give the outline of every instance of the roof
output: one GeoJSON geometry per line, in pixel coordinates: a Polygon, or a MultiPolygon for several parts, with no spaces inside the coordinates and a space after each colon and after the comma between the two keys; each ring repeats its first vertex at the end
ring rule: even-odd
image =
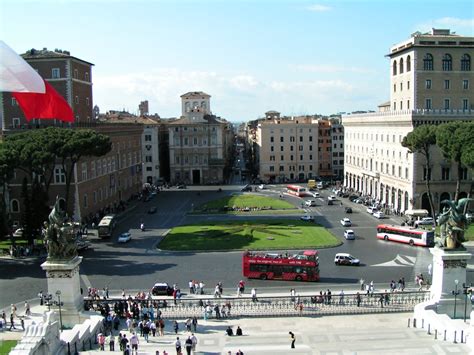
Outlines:
{"type": "Polygon", "coordinates": [[[205,93],[201,91],[197,91],[193,92],[189,92],[184,94],[180,96],[181,98],[188,97],[193,97],[200,96],[206,98],[210,98],[211,96],[206,93],[205,93]]]}
{"type": "Polygon", "coordinates": [[[172,122],[169,122],[170,125],[180,125],[201,124],[223,124],[227,122],[225,122],[213,115],[204,115],[202,119],[200,116],[183,116],[180,118],[172,122]],[[197,118],[192,118],[195,117],[197,118]]]}
{"type": "Polygon", "coordinates": [[[53,51],[49,50],[46,48],[39,50],[33,48],[20,55],[26,60],[43,59],[53,59],[51,58],[66,59],[71,58],[88,64],[93,66],[94,64],[73,56],[71,56],[69,51],[57,49],[53,51]]]}

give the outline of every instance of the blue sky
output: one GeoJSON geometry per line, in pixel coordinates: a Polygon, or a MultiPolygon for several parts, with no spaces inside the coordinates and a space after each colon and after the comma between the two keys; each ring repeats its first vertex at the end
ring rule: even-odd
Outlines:
{"type": "Polygon", "coordinates": [[[189,91],[204,91],[211,95],[211,108],[214,114],[232,121],[245,121],[261,117],[267,110],[276,110],[288,115],[347,112],[374,109],[389,98],[389,70],[387,54],[391,45],[405,40],[415,31],[427,32],[432,28],[449,28],[459,34],[474,36],[474,6],[472,1],[360,0],[307,1],[259,0],[251,1],[213,0],[177,1],[44,0],[40,1],[2,0],[0,4],[0,38],[20,54],[32,48],[67,49],[72,55],[95,64],[93,68],[94,100],[102,112],[112,109],[136,112],[140,101],[148,99],[151,113],[158,113],[162,118],[181,115],[180,95],[189,91]]]}

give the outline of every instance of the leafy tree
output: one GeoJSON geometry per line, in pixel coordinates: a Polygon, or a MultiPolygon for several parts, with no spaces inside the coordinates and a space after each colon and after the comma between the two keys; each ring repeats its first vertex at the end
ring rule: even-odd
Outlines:
{"type": "Polygon", "coordinates": [[[13,174],[16,160],[14,154],[6,149],[4,144],[2,141],[0,144],[0,175],[1,193],[2,197],[0,200],[0,236],[8,235],[11,231],[11,225],[10,216],[8,212],[6,198],[7,194],[7,190],[9,182],[13,179],[14,173],[13,174]]]}
{"type": "Polygon", "coordinates": [[[436,141],[445,158],[449,159],[455,163],[457,168],[457,177],[455,198],[456,202],[459,198],[462,171],[464,167],[473,167],[472,160],[473,150],[474,122],[451,122],[438,126],[436,134],[436,141]]]}
{"type": "Polygon", "coordinates": [[[431,147],[436,144],[436,135],[437,127],[433,125],[422,125],[417,127],[403,138],[401,145],[408,149],[410,153],[418,153],[424,156],[425,158],[426,175],[424,176],[431,212],[433,215],[435,211],[431,191],[430,181],[431,179],[431,147]]]}
{"type": "Polygon", "coordinates": [[[23,207],[21,215],[21,223],[23,227],[23,237],[27,236],[26,237],[29,245],[32,245],[34,237],[33,234],[33,229],[34,231],[32,220],[32,208],[29,191],[27,178],[25,176],[22,183],[22,189],[21,196],[23,200],[23,207]]]}

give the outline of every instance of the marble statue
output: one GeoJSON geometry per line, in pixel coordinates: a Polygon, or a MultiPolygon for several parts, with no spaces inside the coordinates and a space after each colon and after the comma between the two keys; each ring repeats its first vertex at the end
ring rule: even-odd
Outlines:
{"type": "Polygon", "coordinates": [[[465,240],[464,237],[464,233],[467,223],[467,221],[464,213],[465,205],[470,201],[474,201],[474,199],[468,198],[462,198],[457,201],[451,200],[444,200],[440,202],[446,206],[443,210],[438,219],[438,223],[440,227],[440,237],[436,245],[445,249],[452,249],[463,248],[462,244],[465,240]]]}
{"type": "Polygon", "coordinates": [[[77,254],[77,249],[73,224],[68,222],[68,219],[65,211],[60,206],[60,201],[58,197],[53,208],[48,217],[48,222],[44,222],[44,233],[48,255],[48,260],[66,260],[74,258],[77,254]]]}

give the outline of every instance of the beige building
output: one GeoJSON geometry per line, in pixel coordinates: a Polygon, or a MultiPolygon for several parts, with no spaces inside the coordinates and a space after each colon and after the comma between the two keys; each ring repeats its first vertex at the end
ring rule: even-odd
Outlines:
{"type": "Polygon", "coordinates": [[[181,95],[183,114],[181,118],[168,122],[170,183],[203,184],[224,183],[225,177],[225,170],[228,164],[233,145],[233,131],[230,123],[220,118],[210,114],[210,96],[202,92],[194,92],[181,95]]]}
{"type": "MultiPolygon", "coordinates": [[[[391,83],[390,92],[390,103],[379,105],[379,112],[342,116],[345,134],[345,187],[370,196],[396,211],[402,211],[412,208],[424,208],[429,210],[428,197],[425,184],[425,177],[429,172],[436,213],[440,208],[440,201],[454,197],[457,174],[454,164],[443,158],[437,148],[433,148],[433,165],[427,168],[423,155],[409,154],[407,149],[401,146],[402,139],[417,126],[421,124],[438,124],[459,120],[465,121],[474,119],[474,112],[471,111],[474,94],[470,87],[474,78],[471,68],[471,59],[474,47],[474,38],[454,35],[448,30],[434,30],[428,34],[414,33],[410,39],[392,47],[389,54],[391,83]]],[[[461,178],[461,197],[466,195],[472,188],[472,173],[464,168],[461,178]]]]}
{"type": "Polygon", "coordinates": [[[284,182],[297,180],[302,182],[315,177],[319,175],[318,139],[318,120],[313,117],[304,117],[298,118],[280,117],[280,113],[275,111],[269,111],[265,113],[265,119],[259,121],[255,131],[255,153],[259,174],[259,178],[265,181],[284,182]]]}

